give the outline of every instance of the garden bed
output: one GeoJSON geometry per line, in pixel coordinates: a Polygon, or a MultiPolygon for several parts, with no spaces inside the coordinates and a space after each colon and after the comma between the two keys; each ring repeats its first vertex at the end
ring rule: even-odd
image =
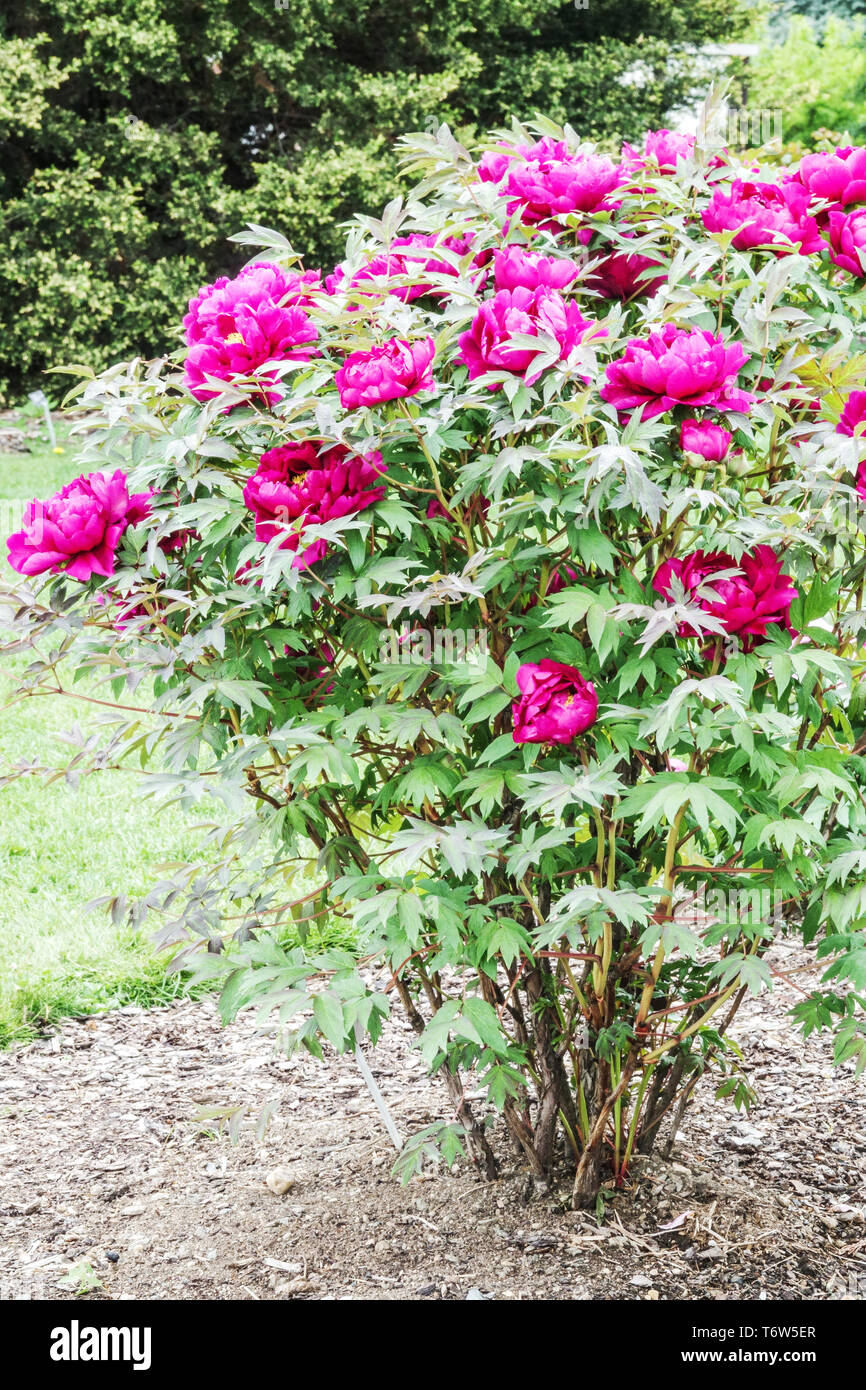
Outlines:
{"type": "MultiPolygon", "coordinates": [[[[793,985],[780,978],[768,1005],[748,1000],[732,1032],[744,1044],[759,1105],[745,1119],[700,1087],[671,1160],[651,1159],[638,1186],[607,1203],[604,1222],[567,1210],[567,1192],[525,1206],[514,1199],[526,1176],[517,1166],[492,1186],[480,1181],[468,1163],[428,1171],[403,1188],[389,1175],[394,1154],[353,1058],[276,1057],[247,1012],[232,1028],[220,1028],[212,998],[145,1011],[134,1008],[66,1023],[53,1036],[0,1058],[0,1160],[3,1234],[0,1275],[6,1297],[72,1298],[64,1276],[71,1266],[100,1280],[89,1298],[272,1299],[291,1298],[816,1299],[866,1295],[864,1080],[832,1066],[827,1040],[799,1038],[785,1015],[795,997],[793,985]],[[236,1146],[199,1111],[248,1103],[236,1146]],[[263,1141],[254,1136],[255,1112],[271,1100],[277,1107],[263,1141]],[[292,1185],[280,1196],[264,1181],[277,1168],[292,1185]]],[[[409,1030],[396,1018],[370,1063],[404,1136],[447,1114],[444,1087],[426,1077],[409,1030]]],[[[768,958],[792,980],[810,981],[811,955],[779,944],[768,958]]]]}

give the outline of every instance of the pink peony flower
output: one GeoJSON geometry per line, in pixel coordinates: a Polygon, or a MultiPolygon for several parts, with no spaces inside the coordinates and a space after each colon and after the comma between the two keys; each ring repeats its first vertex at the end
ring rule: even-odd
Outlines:
{"type": "Polygon", "coordinates": [[[680,431],[680,447],[685,451],[698,455],[708,461],[719,462],[725,458],[730,448],[733,438],[731,433],[719,425],[708,420],[699,420],[692,417],[682,420],[680,431]]]}
{"type": "Polygon", "coordinates": [[[649,162],[655,163],[661,173],[675,173],[679,159],[691,158],[694,152],[695,139],[693,135],[674,132],[667,129],[647,132],[645,137],[643,153],[636,151],[625,142],[622,148],[622,160],[625,167],[632,169],[646,167],[649,162]]]}
{"type": "Polygon", "coordinates": [[[704,224],[709,232],[736,230],[732,245],[741,250],[772,244],[780,255],[792,253],[795,249],[802,255],[820,252],[824,245],[816,220],[808,215],[808,194],[794,179],[788,179],[781,185],[736,180],[729,190],[716,189],[708,206],[702,214],[704,224]]]}
{"type": "Polygon", "coordinates": [[[802,157],[795,176],[814,201],[831,202],[843,207],[866,202],[866,147],[848,147],[837,148],[835,154],[825,153],[808,154],[802,157]]]}
{"type": "Polygon", "coordinates": [[[568,565],[561,565],[552,571],[549,576],[545,592],[546,596],[552,595],[560,592],[571,584],[577,583],[580,577],[577,571],[568,565]]]}
{"type": "MultiPolygon", "coordinates": [[[[255,538],[266,543],[283,530],[280,523],[294,518],[293,503],[296,497],[296,487],[304,473],[312,469],[326,470],[341,463],[346,457],[345,447],[337,445],[320,453],[322,441],[305,440],[273,448],[261,454],[257,471],[246,482],[243,493],[244,503],[256,516],[255,538]]],[[[291,538],[287,536],[288,548],[293,548],[291,538]]]]}
{"type": "MultiPolygon", "coordinates": [[[[675,558],[664,561],[653,579],[653,590],[665,597],[671,598],[670,584],[672,575],[679,579],[688,596],[705,611],[719,620],[728,634],[739,637],[746,651],[752,650],[757,641],[766,638],[769,625],[781,625],[790,631],[789,616],[790,606],[798,592],[789,576],[782,573],[780,560],[768,546],[758,546],[751,554],[744,554],[738,562],[726,553],[697,551],[683,559],[675,558]],[[698,590],[705,584],[719,596],[715,599],[702,596],[698,590]],[[715,579],[720,572],[730,570],[738,572],[726,578],[715,579]]],[[[680,624],[679,635],[685,637],[704,635],[687,624],[680,624]]]]}
{"type": "Polygon", "coordinates": [[[125,530],[147,517],[152,492],[129,495],[125,473],[118,470],[109,476],[96,472],[75,479],[45,502],[32,500],[25,509],[22,529],[7,538],[9,564],[20,574],[63,573],[82,582],[96,575],[107,577],[113,574],[116,549],[125,530]]]}
{"type": "Polygon", "coordinates": [[[480,181],[499,183],[510,165],[516,160],[524,161],[546,159],[563,160],[569,158],[570,154],[567,144],[561,141],[555,141],[549,137],[544,137],[532,145],[518,146],[512,149],[502,144],[493,150],[485,152],[478,164],[478,172],[480,181]]]}
{"type": "Polygon", "coordinates": [[[164,537],[158,541],[159,548],[164,554],[169,555],[182,552],[188,544],[198,541],[201,534],[193,528],[183,528],[164,537]]]}
{"type": "Polygon", "coordinates": [[[589,154],[558,159],[552,158],[527,160],[512,167],[504,191],[511,198],[507,206],[509,217],[518,213],[524,223],[555,224],[557,219],[572,213],[585,213],[614,208],[616,204],[610,201],[610,195],[621,185],[621,168],[603,156],[589,154]]]}
{"type": "Polygon", "coordinates": [[[859,390],[850,393],[846,400],[838,423],[836,427],[836,432],[850,437],[866,435],[866,390],[859,390]]]}
{"type": "MultiPolygon", "coordinates": [[[[457,276],[454,266],[436,253],[443,247],[458,255],[466,255],[470,249],[469,240],[453,237],[440,238],[434,235],[416,233],[393,241],[388,249],[357,270],[348,282],[348,288],[363,288],[367,282],[375,282],[369,287],[373,291],[378,287],[404,302],[409,302],[425,294],[436,292],[436,287],[423,277],[430,274],[457,276]],[[412,279],[416,283],[405,285],[389,283],[395,279],[412,279]]],[[[333,275],[326,278],[326,287],[331,294],[345,290],[347,286],[344,269],[338,266],[333,275]]]]}
{"type": "MultiPolygon", "coordinates": [[[[773,378],[763,377],[758,380],[756,389],[762,399],[767,393],[780,389],[788,392],[798,389],[802,390],[806,389],[803,384],[797,380],[789,380],[782,384],[775,382],[773,378]]],[[[813,413],[820,411],[820,400],[815,399],[811,400],[801,395],[789,396],[786,403],[787,409],[792,412],[813,413]]]]}
{"type": "MultiPolygon", "coordinates": [[[[481,495],[477,494],[460,504],[464,520],[469,521],[475,519],[486,518],[490,505],[490,501],[481,495]]],[[[437,519],[443,519],[454,522],[455,518],[451,512],[445,508],[439,500],[434,497],[428,503],[425,515],[428,520],[437,519]]],[[[461,539],[459,544],[466,544],[461,539]]]]}
{"type": "MultiPolygon", "coordinates": [[[[866,390],[851,392],[846,401],[841,415],[835,432],[851,437],[863,439],[866,434],[866,390]]],[[[866,454],[859,462],[856,477],[856,491],[860,497],[866,499],[866,454]]]]}
{"type": "Polygon", "coordinates": [[[754,397],[738,389],[737,372],[749,360],[740,343],[725,344],[722,338],[707,330],[685,331],[669,323],[646,339],[630,339],[623,356],[608,365],[600,396],[621,411],[640,409],[643,419],[651,419],[677,406],[710,406],[723,410],[748,412],[754,397]]]}
{"type": "MultiPolygon", "coordinates": [[[[545,590],[545,597],[558,593],[572,584],[577,583],[580,577],[578,571],[566,564],[561,564],[550,572],[545,590]]],[[[538,604],[538,593],[534,592],[521,610],[525,614],[538,604]]]]}
{"type": "Polygon", "coordinates": [[[286,530],[289,523],[301,519],[302,525],[319,524],[366,509],[384,497],[385,487],[377,485],[386,471],[380,454],[354,455],[343,445],[336,444],[319,453],[320,441],[305,441],[278,447],[262,455],[257,471],[247,481],[243,493],[244,502],[256,517],[255,532],[257,541],[268,542],[276,536],[283,536],[280,548],[298,552],[292,568],[308,568],[327,552],[326,542],[320,539],[300,550],[300,532],[286,530]]]}
{"type": "Polygon", "coordinates": [[[512,161],[513,156],[504,147],[494,150],[486,151],[478,162],[478,176],[480,181],[484,182],[499,183],[512,161]]]}
{"type": "Polygon", "coordinates": [[[575,667],[543,658],[539,664],[521,664],[516,673],[516,680],[521,696],[512,706],[514,728],[513,739],[515,743],[544,743],[567,744],[593,724],[597,718],[598,700],[593,684],[585,679],[575,667]]]}
{"type": "Polygon", "coordinates": [[[95,596],[99,606],[107,608],[114,604],[111,626],[118,634],[127,635],[134,633],[142,636],[164,619],[163,604],[159,598],[148,596],[146,601],[136,594],[120,595],[110,589],[97,592],[95,596]]]}
{"type": "MultiPolygon", "coordinates": [[[[267,263],[257,263],[245,268],[233,281],[223,278],[202,289],[191,302],[184,323],[189,351],[185,365],[186,384],[198,401],[217,397],[219,389],[206,383],[208,376],[223,381],[250,376],[266,363],[284,360],[303,360],[310,357],[319,332],[305,311],[309,290],[320,283],[316,271],[301,275],[267,263]]],[[[265,376],[275,387],[263,393],[271,405],[282,395],[275,374],[265,376]]]]}
{"type": "Polygon", "coordinates": [[[459,359],[468,366],[470,380],[492,369],[524,376],[528,385],[537,379],[542,369],[533,365],[545,349],[544,341],[536,348],[513,345],[510,341],[515,334],[537,338],[542,334],[555,340],[559,347],[559,360],[566,360],[586,337],[606,336],[606,332],[592,321],[584,319],[577,305],[566,301],[554,290],[543,288],[532,290],[520,287],[513,290],[502,290],[481,304],[470,328],[459,337],[459,359]]]}
{"type": "Polygon", "coordinates": [[[618,299],[623,301],[650,296],[665,282],[666,274],[650,277],[643,272],[662,267],[660,263],[637,253],[614,252],[596,263],[587,279],[587,285],[606,299],[618,299]]]}
{"type": "Polygon", "coordinates": [[[345,288],[346,280],[346,272],[343,264],[338,264],[330,274],[325,276],[324,283],[325,290],[328,295],[335,295],[345,288]]]}
{"type": "Polygon", "coordinates": [[[866,274],[866,206],[849,213],[833,211],[829,214],[828,223],[831,261],[852,275],[862,279],[866,274]]]}
{"type": "Polygon", "coordinates": [[[236,278],[221,277],[212,284],[202,288],[194,298],[189,301],[189,310],[183,320],[187,345],[210,340],[220,329],[220,320],[233,317],[239,306],[256,299],[268,298],[278,305],[298,304],[307,308],[313,303],[312,292],[321,289],[321,276],[319,271],[299,272],[289,271],[269,262],[256,262],[242,269],[236,278]]]}
{"type": "MultiPolygon", "coordinates": [[[[289,658],[306,659],[306,664],[299,667],[296,673],[299,680],[305,684],[315,682],[321,683],[329,677],[335,660],[335,653],[327,642],[316,643],[302,658],[300,653],[294,652],[288,645],[284,646],[284,655],[289,658]]],[[[334,688],[334,680],[318,690],[317,694],[330,694],[334,688]]]]}
{"type": "Polygon", "coordinates": [[[519,245],[511,245],[493,253],[495,290],[513,290],[520,287],[532,290],[543,287],[561,291],[579,275],[579,267],[566,257],[536,255],[519,245]]]}
{"type": "Polygon", "coordinates": [[[433,388],[431,368],[435,350],[434,340],[429,336],[411,343],[394,337],[380,346],[351,353],[336,373],[335,380],[339,392],[341,405],[347,409],[376,405],[394,399],[408,397],[433,388]]]}

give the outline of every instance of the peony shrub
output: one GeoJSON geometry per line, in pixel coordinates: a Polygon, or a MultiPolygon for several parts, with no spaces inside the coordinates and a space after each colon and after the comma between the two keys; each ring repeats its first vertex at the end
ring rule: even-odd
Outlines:
{"type": "MultiPolygon", "coordinates": [[[[254,1003],[287,1048],[350,1050],[401,1009],[450,1095],[448,1118],[409,1140],[398,1164],[406,1175],[433,1149],[496,1174],[511,1143],[539,1190],[570,1170],[575,1204],[596,1203],[601,1183],[621,1185],[664,1131],[670,1139],[701,1076],[740,1106],[751,1094],[729,1029],[744,994],[772,986],[771,942],[793,932],[817,951],[791,1024],[834,1028],[837,1060],[865,1067],[866,849],[864,656],[866,360],[861,322],[866,150],[805,157],[797,169],[753,165],[664,130],[613,157],[548,124],[498,134],[473,155],[442,129],[404,142],[416,191],[351,229],[344,261],[328,273],[301,269],[284,238],[255,228],[237,239],[257,249],[244,272],[200,290],[188,307],[184,347],[170,359],[118,368],[78,388],[88,418],[81,479],[30,511],[9,558],[31,587],[14,591],[20,629],[38,651],[25,688],[56,684],[64,659],[105,678],[112,756],[136,751],[155,794],[224,802],[208,866],[185,866],[124,915],[163,914],[158,937],[182,967],[221,981],[224,1018],[254,1003]],[[145,677],[152,681],[154,730],[129,709],[145,677]],[[353,947],[328,948],[333,925],[353,947]]],[[[90,741],[76,765],[105,762],[90,741]]]]}

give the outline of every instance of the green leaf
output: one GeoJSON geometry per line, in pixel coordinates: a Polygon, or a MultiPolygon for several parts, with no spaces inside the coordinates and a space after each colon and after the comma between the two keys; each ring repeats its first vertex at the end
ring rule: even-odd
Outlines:
{"type": "Polygon", "coordinates": [[[468,1034],[496,1053],[503,1055],[507,1054],[509,1044],[504,1034],[495,1010],[488,1002],[479,998],[469,998],[464,1001],[461,1014],[455,1019],[454,1028],[459,1037],[467,1035],[463,1030],[468,1028],[468,1034]]]}
{"type": "Polygon", "coordinates": [[[505,733],[492,740],[478,757],[478,765],[482,766],[499,761],[506,757],[513,757],[517,749],[512,733],[505,733]]]}
{"type": "Polygon", "coordinates": [[[613,573],[617,554],[616,548],[607,536],[595,525],[585,528],[570,530],[569,537],[572,541],[584,565],[594,567],[605,573],[613,573]]]}
{"type": "Polygon", "coordinates": [[[320,1030],[336,1049],[342,1050],[346,1039],[346,1031],[342,1004],[339,998],[328,989],[313,996],[313,1015],[320,1030]]]}
{"type": "Polygon", "coordinates": [[[607,616],[605,610],[601,605],[595,603],[590,606],[587,612],[586,618],[587,632],[593,647],[598,651],[604,634],[607,621],[607,616]]]}
{"type": "Polygon", "coordinates": [[[469,773],[455,789],[457,794],[467,790],[471,794],[463,799],[463,808],[467,809],[475,805],[479,806],[481,814],[485,818],[490,815],[494,808],[502,804],[505,787],[505,774],[497,769],[480,769],[469,773]]]}
{"type": "Polygon", "coordinates": [[[828,612],[835,606],[838,596],[840,581],[839,577],[825,583],[818,577],[805,593],[800,593],[790,606],[790,622],[795,629],[801,630],[828,612]]]}

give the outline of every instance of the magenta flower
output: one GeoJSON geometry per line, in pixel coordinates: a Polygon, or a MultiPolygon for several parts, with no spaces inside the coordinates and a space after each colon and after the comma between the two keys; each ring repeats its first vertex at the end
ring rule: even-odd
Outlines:
{"type": "Polygon", "coordinates": [[[754,397],[738,389],[737,372],[749,360],[740,343],[725,344],[722,338],[707,330],[685,331],[669,323],[646,339],[630,339],[623,356],[608,365],[600,396],[621,411],[640,409],[643,419],[651,419],[679,405],[690,407],[703,406],[724,410],[748,412],[754,397]]]}
{"type": "Polygon", "coordinates": [[[286,530],[289,524],[301,519],[301,532],[306,525],[319,524],[366,509],[384,497],[385,488],[378,484],[387,470],[378,452],[354,456],[344,445],[336,444],[319,452],[322,441],[304,441],[270,450],[262,456],[256,473],[248,479],[243,492],[244,503],[255,514],[255,539],[265,542],[282,535],[281,548],[298,552],[292,568],[305,569],[326,554],[326,541],[319,539],[302,549],[300,532],[286,530]]]}
{"type": "Polygon", "coordinates": [[[345,268],[342,264],[338,264],[330,274],[325,276],[324,283],[325,292],[329,295],[335,295],[345,288],[346,280],[346,273],[345,268]]]}
{"type": "Polygon", "coordinates": [[[695,146],[695,137],[689,134],[674,132],[664,128],[646,133],[644,147],[646,156],[656,162],[662,172],[675,172],[678,160],[692,158],[695,146]]]}
{"type": "Polygon", "coordinates": [[[300,474],[312,468],[319,468],[326,466],[322,461],[328,455],[320,453],[322,440],[301,440],[277,446],[260,455],[259,468],[286,476],[300,474]]]}
{"type": "Polygon", "coordinates": [[[829,212],[828,223],[831,261],[852,275],[862,279],[866,274],[866,206],[849,213],[835,211],[829,212]]]}
{"type": "Polygon", "coordinates": [[[518,212],[523,223],[555,224],[558,218],[574,213],[586,213],[614,207],[609,195],[621,185],[621,168],[603,156],[589,154],[559,159],[532,159],[513,166],[505,186],[505,194],[511,198],[507,206],[510,217],[518,212]]]}
{"type": "Polygon", "coordinates": [[[584,319],[577,305],[566,301],[554,290],[543,288],[533,290],[520,287],[513,290],[502,290],[481,304],[470,328],[459,337],[459,360],[468,366],[470,380],[488,371],[504,371],[523,376],[529,385],[541,374],[542,368],[534,366],[536,359],[547,349],[543,340],[537,348],[514,345],[510,340],[517,334],[535,338],[543,335],[559,344],[559,360],[566,360],[586,337],[606,336],[606,332],[592,321],[584,319]]]}
{"type": "Polygon", "coordinates": [[[587,279],[587,285],[597,292],[604,298],[625,301],[635,298],[642,298],[652,294],[665,282],[666,274],[649,277],[644,273],[653,269],[662,269],[660,263],[637,253],[614,252],[596,263],[587,279]]]}
{"type": "MultiPolygon", "coordinates": [[[[233,281],[223,278],[202,289],[191,302],[184,323],[189,351],[185,365],[186,384],[196,399],[207,400],[218,395],[220,389],[206,383],[208,376],[223,381],[250,376],[267,363],[288,360],[303,360],[310,357],[319,332],[302,305],[309,303],[309,290],[319,286],[318,273],[295,274],[268,263],[257,263],[244,269],[233,281]]],[[[264,393],[269,405],[281,397],[277,373],[265,374],[265,380],[274,385],[264,393]]]]}
{"type": "Polygon", "coordinates": [[[580,577],[579,573],[569,565],[564,564],[553,570],[549,576],[545,592],[546,596],[552,595],[560,592],[571,584],[577,583],[580,577]]]}
{"type": "Polygon", "coordinates": [[[678,160],[690,158],[694,154],[695,139],[693,135],[674,132],[667,129],[647,132],[645,137],[643,153],[638,152],[625,142],[622,148],[622,158],[624,166],[632,169],[645,167],[651,162],[657,165],[661,173],[675,173],[678,160]]]}
{"type": "MultiPolygon", "coordinates": [[[[851,437],[863,439],[866,434],[866,390],[851,392],[846,401],[841,415],[835,432],[851,437]]],[[[860,497],[866,499],[866,455],[859,462],[856,477],[856,491],[860,497]]]]}
{"type": "MultiPolygon", "coordinates": [[[[687,595],[706,612],[719,620],[727,633],[740,639],[747,652],[760,640],[766,638],[769,625],[781,625],[790,631],[789,609],[798,592],[789,576],[782,573],[780,560],[768,546],[758,546],[752,553],[743,555],[739,561],[725,553],[697,551],[682,559],[674,558],[663,562],[653,580],[653,589],[663,597],[671,598],[670,586],[672,575],[679,579],[687,595]],[[703,585],[710,587],[719,597],[702,596],[699,591],[703,585]],[[727,578],[715,578],[721,571],[737,571],[727,578]]],[[[705,635],[685,623],[680,625],[679,636],[686,637],[705,635]]]]}
{"type": "Polygon", "coordinates": [[[158,541],[159,548],[166,555],[176,554],[182,552],[188,544],[200,540],[200,533],[193,528],[183,528],[164,537],[158,541]]]}
{"type": "Polygon", "coordinates": [[[376,405],[394,399],[408,397],[433,388],[431,366],[435,351],[434,339],[429,337],[411,342],[394,337],[380,346],[351,353],[334,376],[339,393],[341,405],[347,409],[376,405]]]}
{"type": "Polygon", "coordinates": [[[109,476],[96,472],[75,479],[46,501],[32,500],[26,507],[21,530],[9,536],[7,543],[9,564],[20,574],[63,573],[83,582],[94,575],[109,576],[114,572],[115,553],[121,537],[128,526],[137,524],[149,514],[149,502],[154,493],[129,494],[125,474],[118,470],[109,476]]]}
{"type": "Polygon", "coordinates": [[[326,686],[324,682],[330,676],[335,660],[335,654],[331,646],[323,641],[316,644],[305,653],[303,658],[288,646],[284,646],[285,657],[305,659],[306,664],[297,669],[296,674],[299,681],[303,683],[320,682],[317,695],[330,694],[334,688],[334,681],[330,680],[326,686]]]}
{"type": "Polygon", "coordinates": [[[778,255],[791,254],[795,249],[802,255],[820,252],[824,245],[816,220],[808,214],[808,195],[804,188],[792,178],[780,185],[736,180],[728,191],[717,188],[702,215],[704,224],[709,232],[736,230],[732,245],[741,250],[772,244],[778,255]]]}
{"type": "MultiPolygon", "coordinates": [[[[458,255],[466,255],[470,248],[468,240],[454,237],[441,238],[434,235],[416,233],[393,241],[387,251],[376,256],[355,272],[348,282],[348,287],[363,289],[367,282],[374,282],[370,287],[371,292],[378,288],[407,303],[425,294],[436,292],[436,287],[423,277],[433,274],[456,276],[457,272],[452,264],[437,254],[442,247],[458,255]],[[401,279],[414,280],[413,284],[396,284],[391,281],[401,279]]],[[[337,267],[333,275],[326,278],[326,287],[331,294],[347,289],[344,267],[337,267]]]]}
{"type": "Polygon", "coordinates": [[[493,150],[485,152],[478,164],[478,173],[480,181],[499,183],[510,165],[516,160],[525,161],[546,159],[563,160],[569,158],[570,154],[567,143],[544,137],[532,145],[517,146],[513,149],[502,144],[493,150]]]}
{"type": "MultiPolygon", "coordinates": [[[[465,520],[479,519],[486,518],[490,505],[490,501],[481,495],[477,494],[460,504],[462,513],[465,520]]],[[[443,519],[453,522],[455,521],[454,515],[442,505],[438,498],[431,498],[427,505],[425,516],[428,520],[437,519],[443,519]]],[[[458,538],[458,544],[465,545],[465,541],[458,538]]]]}
{"type": "MultiPolygon", "coordinates": [[[[293,508],[296,487],[302,475],[312,469],[325,470],[342,463],[347,454],[343,446],[336,445],[320,453],[323,442],[306,440],[276,447],[262,454],[256,472],[247,480],[243,492],[244,503],[256,516],[255,536],[259,541],[267,542],[282,531],[281,523],[295,518],[298,513],[293,508]]],[[[287,536],[288,548],[293,548],[291,538],[287,536]]]]}
{"type": "Polygon", "coordinates": [[[108,608],[111,604],[115,605],[111,625],[115,632],[124,635],[135,633],[141,635],[157,626],[160,621],[164,620],[163,610],[164,606],[160,598],[149,596],[145,600],[135,593],[120,595],[110,589],[97,592],[95,598],[100,607],[108,608]]]}
{"type": "Polygon", "coordinates": [[[802,157],[796,173],[797,178],[814,201],[829,202],[845,207],[866,202],[866,147],[848,147],[837,148],[835,154],[825,153],[808,154],[802,157]]]}
{"type": "Polygon", "coordinates": [[[521,664],[516,673],[516,680],[521,696],[512,706],[514,728],[513,739],[515,743],[540,743],[567,744],[593,724],[597,718],[598,700],[593,684],[585,679],[575,667],[543,658],[539,664],[521,664]]]}
{"type": "MultiPolygon", "coordinates": [[[[801,395],[787,397],[786,407],[790,412],[807,413],[815,413],[820,410],[821,402],[817,399],[810,400],[806,397],[801,395]]],[[[780,383],[775,383],[772,377],[762,377],[757,381],[756,389],[763,399],[764,394],[780,389],[780,383]]],[[[787,392],[806,389],[800,380],[789,380],[781,385],[781,389],[787,392]]]]}
{"type": "Polygon", "coordinates": [[[484,182],[499,183],[512,161],[513,156],[509,151],[503,148],[486,151],[478,162],[478,176],[480,181],[484,182]]]}
{"type": "Polygon", "coordinates": [[[561,290],[568,286],[579,274],[579,267],[566,257],[536,255],[519,245],[511,245],[493,253],[495,290],[513,290],[520,287],[530,290],[545,288],[561,290]]]}
{"type": "Polygon", "coordinates": [[[866,435],[866,390],[859,390],[850,393],[846,400],[838,423],[836,427],[836,432],[850,437],[866,435]]]}
{"type": "Polygon", "coordinates": [[[712,421],[687,418],[682,421],[680,431],[680,447],[685,451],[698,455],[708,461],[719,462],[725,458],[730,448],[733,438],[730,432],[712,421]]]}
{"type": "MultiPolygon", "coordinates": [[[[545,597],[558,593],[572,584],[577,583],[580,577],[578,571],[566,564],[561,564],[550,572],[544,592],[545,597]]],[[[522,609],[524,615],[537,605],[539,596],[535,591],[522,609]]]]}
{"type": "Polygon", "coordinates": [[[234,317],[239,306],[267,299],[278,305],[298,304],[307,308],[313,303],[312,292],[321,289],[321,277],[319,271],[299,272],[289,271],[269,262],[256,262],[242,269],[236,278],[221,277],[212,284],[201,289],[189,303],[189,310],[183,320],[187,345],[212,339],[220,330],[220,322],[234,317]]]}

